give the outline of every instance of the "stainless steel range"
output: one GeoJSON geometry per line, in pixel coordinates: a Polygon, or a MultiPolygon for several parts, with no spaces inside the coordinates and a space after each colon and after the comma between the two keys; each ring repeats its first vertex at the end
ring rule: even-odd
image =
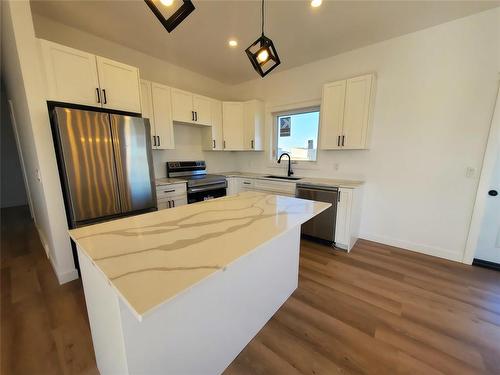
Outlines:
{"type": "Polygon", "coordinates": [[[225,176],[219,175],[207,174],[205,161],[175,161],[166,163],[167,171],[167,177],[172,178],[187,178],[187,188],[188,204],[221,197],[226,195],[227,182],[225,176]]]}

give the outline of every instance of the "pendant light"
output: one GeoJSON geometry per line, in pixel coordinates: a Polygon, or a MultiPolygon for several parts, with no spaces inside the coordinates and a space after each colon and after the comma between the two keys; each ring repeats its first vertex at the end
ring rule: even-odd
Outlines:
{"type": "Polygon", "coordinates": [[[262,32],[261,37],[256,40],[253,44],[248,47],[245,51],[251,62],[255,70],[259,73],[261,77],[264,77],[280,64],[280,60],[272,40],[264,35],[264,0],[262,0],[261,12],[262,22],[262,32]]]}
{"type": "Polygon", "coordinates": [[[174,4],[174,0],[160,0],[161,5],[157,6],[153,0],[144,0],[145,2],[153,13],[162,24],[169,33],[173,31],[191,12],[195,10],[195,8],[191,0],[182,0],[182,5],[167,19],[161,9],[163,7],[167,8],[174,4]]]}

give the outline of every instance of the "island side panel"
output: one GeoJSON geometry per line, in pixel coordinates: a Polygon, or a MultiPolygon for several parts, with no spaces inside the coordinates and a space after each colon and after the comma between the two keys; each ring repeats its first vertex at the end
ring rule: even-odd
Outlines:
{"type": "Polygon", "coordinates": [[[128,370],[122,329],[119,300],[117,295],[101,272],[93,265],[88,257],[77,247],[78,255],[87,309],[90,325],[97,366],[101,375],[112,374],[128,374],[128,370]]]}
{"type": "Polygon", "coordinates": [[[124,337],[130,373],[181,374],[220,374],[234,359],[296,289],[298,284],[299,251],[300,245],[300,226],[284,233],[227,266],[226,270],[216,273],[148,314],[139,322],[129,309],[121,309],[124,337]]]}

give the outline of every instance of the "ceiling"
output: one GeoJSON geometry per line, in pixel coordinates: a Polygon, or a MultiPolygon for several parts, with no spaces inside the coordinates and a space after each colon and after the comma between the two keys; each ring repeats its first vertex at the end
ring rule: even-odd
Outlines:
{"type": "MultiPolygon", "coordinates": [[[[260,36],[260,1],[250,1],[192,0],[197,9],[169,35],[142,0],[119,1],[53,1],[31,0],[32,12],[156,57],[228,84],[233,84],[259,77],[244,54],[244,49],[260,36]],[[231,38],[238,39],[239,45],[235,48],[230,48],[227,41],[231,38]]],[[[273,73],[445,22],[498,6],[499,1],[342,1],[324,0],[320,7],[312,8],[309,1],[293,0],[267,0],[266,5],[266,35],[273,39],[282,63],[273,73]]]]}

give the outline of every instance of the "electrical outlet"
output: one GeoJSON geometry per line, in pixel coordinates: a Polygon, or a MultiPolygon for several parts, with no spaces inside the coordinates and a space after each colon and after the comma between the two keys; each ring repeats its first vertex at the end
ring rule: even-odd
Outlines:
{"type": "Polygon", "coordinates": [[[473,178],[475,175],[476,169],[473,167],[467,167],[466,170],[466,177],[469,178],[473,178]]]}

